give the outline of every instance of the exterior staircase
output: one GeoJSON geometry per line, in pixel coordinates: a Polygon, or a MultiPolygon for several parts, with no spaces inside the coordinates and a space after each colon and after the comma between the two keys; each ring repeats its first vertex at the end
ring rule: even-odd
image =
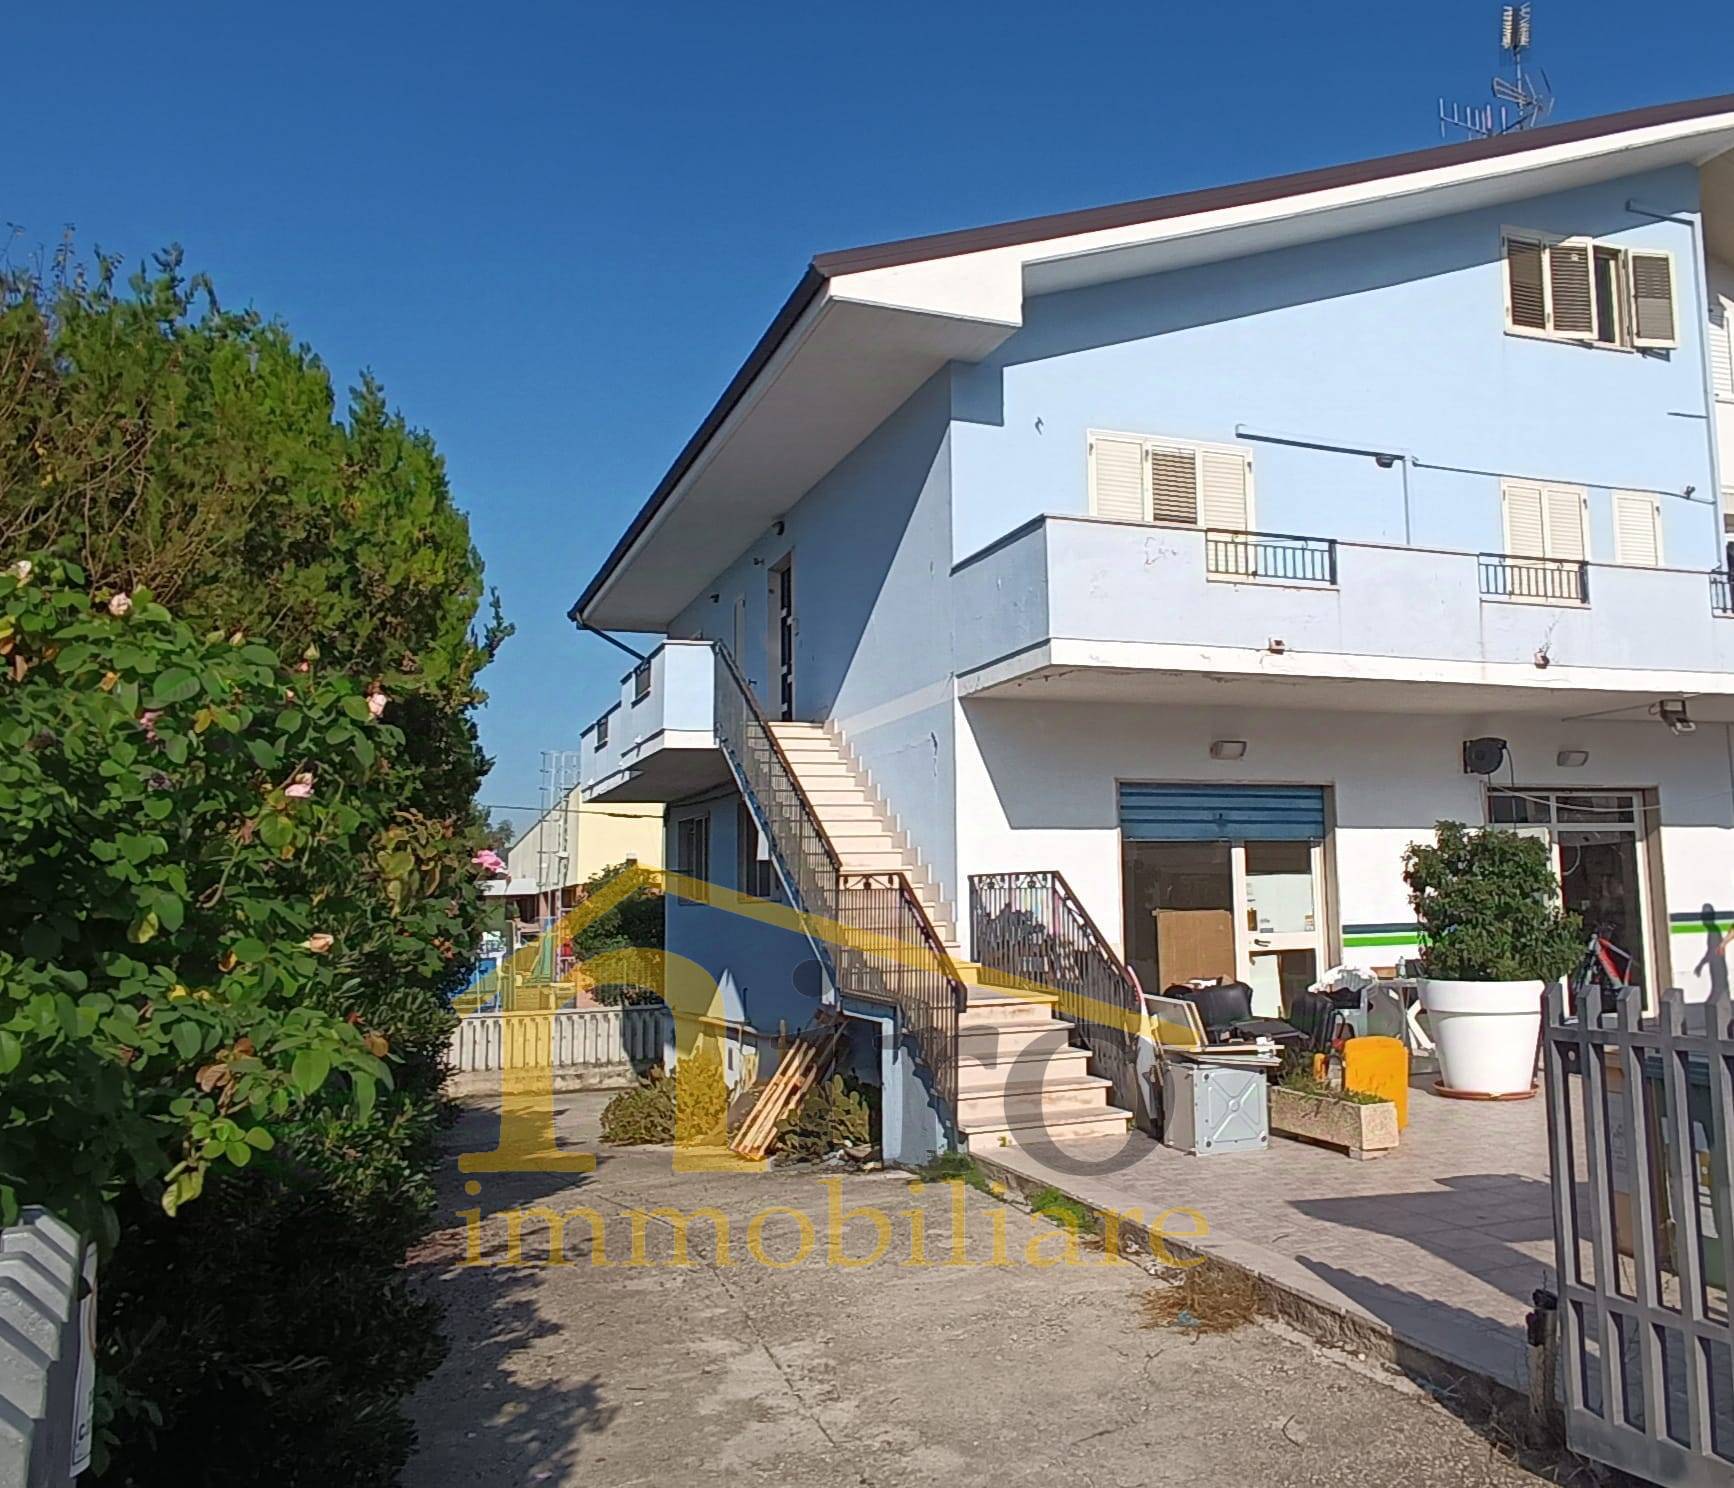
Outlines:
{"type": "Polygon", "coordinates": [[[967,1006],[959,1017],[957,1125],[971,1151],[982,1152],[1027,1142],[1054,1143],[1125,1134],[1132,1114],[1110,1103],[1111,1080],[1091,1074],[1089,1050],[1070,1046],[1070,1026],[1055,1014],[1055,996],[986,986],[979,966],[961,959],[955,912],[852,752],[826,724],[774,721],[769,726],[846,870],[903,872],[955,965],[967,992],[967,1006]]]}

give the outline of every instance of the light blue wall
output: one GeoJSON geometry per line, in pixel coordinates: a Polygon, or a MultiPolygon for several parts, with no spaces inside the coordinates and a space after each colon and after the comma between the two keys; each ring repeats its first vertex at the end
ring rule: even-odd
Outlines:
{"type": "Polygon", "coordinates": [[[953,719],[950,691],[950,374],[944,371],[930,380],[786,515],[783,534],[765,533],[674,621],[671,634],[731,640],[736,596],[748,601],[744,669],[768,712],[775,705],[768,652],[771,567],[792,552],[797,619],[796,712],[802,719],[835,721],[944,886],[955,868],[953,719]]]}
{"type": "MultiPolygon", "coordinates": [[[[952,439],[955,556],[964,557],[1040,512],[1086,512],[1086,431],[1091,428],[1231,442],[1238,425],[1320,441],[1410,451],[1423,462],[1571,481],[1591,486],[1593,556],[1613,557],[1609,488],[1627,485],[1711,493],[1693,229],[1628,213],[1629,198],[1660,212],[1696,214],[1697,172],[1683,167],[1459,216],[1026,301],[1025,325],[982,365],[956,368],[958,425],[952,439]],[[1527,227],[1673,251],[1681,346],[1670,353],[1641,355],[1506,335],[1500,227],[1527,227]]],[[[1373,541],[1403,542],[1402,468],[1380,469],[1370,458],[1253,442],[1257,524],[1260,530],[1373,541]]],[[[1410,476],[1416,545],[1481,551],[1504,547],[1496,479],[1418,468],[1410,476]]],[[[1706,569],[1720,557],[1713,506],[1664,500],[1666,561],[1706,569]]]]}

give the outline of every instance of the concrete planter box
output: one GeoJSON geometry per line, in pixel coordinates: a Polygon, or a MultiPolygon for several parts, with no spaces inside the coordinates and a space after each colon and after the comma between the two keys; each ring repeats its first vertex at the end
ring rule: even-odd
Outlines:
{"type": "Polygon", "coordinates": [[[1272,1132],[1343,1149],[1352,1157],[1365,1160],[1395,1149],[1399,1143],[1396,1106],[1388,1101],[1366,1104],[1308,1094],[1273,1085],[1269,1092],[1269,1119],[1272,1132]]]}

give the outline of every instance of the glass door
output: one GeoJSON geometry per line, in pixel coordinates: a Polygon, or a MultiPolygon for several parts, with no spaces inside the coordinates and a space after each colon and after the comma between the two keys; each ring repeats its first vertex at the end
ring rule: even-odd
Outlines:
{"type": "Polygon", "coordinates": [[[1253,1010],[1256,1016],[1280,1017],[1295,993],[1306,990],[1318,978],[1324,953],[1323,922],[1319,899],[1321,845],[1306,841],[1252,841],[1236,845],[1237,871],[1242,897],[1239,920],[1243,927],[1241,977],[1253,989],[1253,1010]]]}
{"type": "Polygon", "coordinates": [[[1219,978],[1241,980],[1251,988],[1253,1014],[1280,1017],[1293,994],[1315,982],[1325,959],[1322,901],[1322,844],[1315,841],[1126,841],[1123,845],[1123,897],[1127,961],[1149,993],[1192,980],[1219,978]]]}

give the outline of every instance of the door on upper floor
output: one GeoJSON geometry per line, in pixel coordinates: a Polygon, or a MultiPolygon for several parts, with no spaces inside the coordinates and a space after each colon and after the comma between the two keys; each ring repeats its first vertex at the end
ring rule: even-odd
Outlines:
{"type": "Polygon", "coordinates": [[[795,717],[795,660],[796,626],[793,552],[787,554],[769,570],[769,617],[768,655],[770,672],[770,711],[777,720],[792,721],[795,717]]]}
{"type": "Polygon", "coordinates": [[[1275,1017],[1328,966],[1325,904],[1326,816],[1322,787],[1251,786],[1218,787],[1126,783],[1119,787],[1126,958],[1148,992],[1197,978],[1223,977],[1243,981],[1252,988],[1255,1013],[1275,1017]]]}

